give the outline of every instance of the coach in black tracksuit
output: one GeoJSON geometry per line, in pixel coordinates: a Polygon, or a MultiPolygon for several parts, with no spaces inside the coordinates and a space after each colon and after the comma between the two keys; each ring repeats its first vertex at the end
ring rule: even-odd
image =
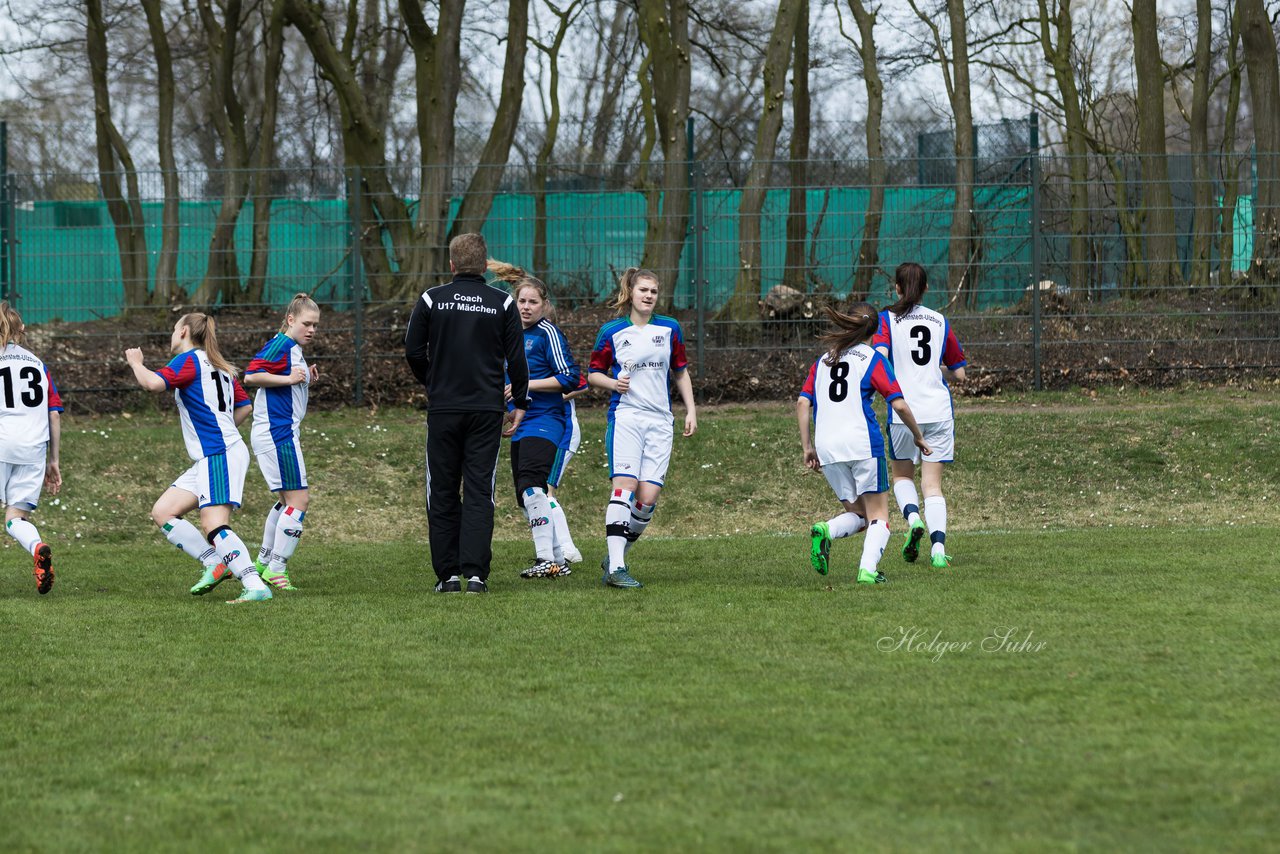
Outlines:
{"type": "Polygon", "coordinates": [[[436,592],[456,592],[466,583],[467,592],[486,593],[490,568],[494,510],[493,493],[501,435],[511,435],[528,406],[528,370],[525,358],[522,325],[514,300],[507,292],[486,284],[487,246],[480,234],[460,234],[450,242],[449,251],[453,282],[429,288],[416,303],[405,334],[406,359],[418,380],[426,387],[428,402],[426,465],[427,506],[432,564],[438,579],[436,592]],[[504,368],[515,404],[514,421],[504,432],[504,368]],[[465,500],[460,499],[459,486],[463,485],[465,500]]]}

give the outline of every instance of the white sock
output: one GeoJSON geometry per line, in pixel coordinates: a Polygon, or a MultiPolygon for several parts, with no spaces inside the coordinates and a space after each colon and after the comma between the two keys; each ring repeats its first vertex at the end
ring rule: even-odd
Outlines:
{"type": "Polygon", "coordinates": [[[241,582],[246,590],[266,589],[250,557],[248,549],[240,538],[230,528],[224,527],[219,530],[214,537],[215,547],[222,561],[241,582]]]}
{"type": "Polygon", "coordinates": [[[219,563],[216,551],[194,525],[184,519],[174,518],[166,522],[161,526],[167,540],[176,547],[196,560],[206,567],[215,566],[219,563]]]}
{"type": "Polygon", "coordinates": [[[563,508],[556,498],[548,496],[555,542],[555,549],[557,553],[557,562],[562,562],[565,552],[577,552],[578,550],[573,541],[567,521],[566,515],[563,508]]]}
{"type": "Polygon", "coordinates": [[[38,531],[32,523],[22,518],[15,518],[7,522],[6,528],[11,536],[29,553],[34,555],[36,548],[42,541],[38,531]]]}
{"type": "Polygon", "coordinates": [[[276,502],[265,520],[261,547],[259,551],[258,562],[265,566],[270,564],[272,558],[277,526],[281,511],[284,506],[281,502],[276,502]]]}
{"type": "Polygon", "coordinates": [[[876,572],[877,566],[884,549],[890,538],[890,530],[885,522],[877,520],[872,522],[867,529],[860,564],[860,569],[864,569],[872,573],[876,572]]]}
{"type": "Polygon", "coordinates": [[[290,506],[283,506],[278,517],[269,567],[278,572],[284,571],[288,561],[296,549],[298,545],[303,532],[303,520],[306,513],[290,506]]]}
{"type": "Polygon", "coordinates": [[[629,522],[630,533],[624,548],[624,556],[645,531],[652,520],[656,507],[656,503],[646,505],[641,503],[633,497],[629,522]]]}
{"type": "Polygon", "coordinates": [[[925,516],[933,543],[931,554],[945,553],[945,542],[947,526],[947,509],[945,496],[939,495],[927,497],[924,502],[925,516]]]}
{"type": "Polygon", "coordinates": [[[634,495],[630,490],[614,489],[606,509],[606,540],[608,551],[608,566],[610,571],[621,569],[625,566],[626,543],[630,532],[629,523],[631,516],[631,506],[634,495]]]}
{"type": "Polygon", "coordinates": [[[853,535],[866,528],[866,519],[857,513],[845,512],[828,521],[829,536],[833,539],[845,538],[853,535]]]}
{"type": "Polygon", "coordinates": [[[914,480],[904,479],[894,480],[893,491],[901,511],[909,526],[920,519],[919,510],[919,497],[914,480]]]}
{"type": "Polygon", "coordinates": [[[554,533],[548,496],[542,487],[528,487],[523,494],[523,500],[528,519],[529,529],[533,540],[536,556],[539,561],[554,561],[554,533]]]}

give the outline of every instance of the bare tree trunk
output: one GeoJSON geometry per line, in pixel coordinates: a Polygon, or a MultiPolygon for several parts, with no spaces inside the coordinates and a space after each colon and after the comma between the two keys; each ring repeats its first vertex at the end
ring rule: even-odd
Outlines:
{"type": "Polygon", "coordinates": [[[1218,249],[1219,263],[1219,285],[1225,289],[1234,283],[1234,241],[1235,217],[1238,200],[1239,162],[1235,155],[1236,128],[1242,84],[1242,68],[1240,63],[1239,48],[1241,38],[1240,25],[1240,8],[1238,4],[1231,15],[1226,50],[1228,85],[1227,105],[1224,117],[1224,134],[1219,155],[1222,166],[1223,197],[1220,216],[1218,249]]]}
{"type": "Polygon", "coordinates": [[[807,222],[807,169],[809,154],[810,120],[810,100],[809,81],[810,65],[809,0],[800,0],[794,40],[792,132],[790,147],[790,184],[783,282],[801,291],[808,291],[805,261],[808,231],[807,222]]]}
{"type": "Polygon", "coordinates": [[[850,295],[851,299],[859,300],[866,299],[870,291],[872,279],[879,266],[879,241],[884,208],[887,173],[881,134],[883,110],[883,84],[879,71],[874,32],[878,10],[868,10],[862,0],[849,0],[849,7],[859,28],[860,38],[858,46],[867,98],[866,138],[868,161],[869,198],[858,248],[854,282],[850,295]]]}
{"type": "Polygon", "coordinates": [[[1176,236],[1176,227],[1169,181],[1166,145],[1167,132],[1164,107],[1164,77],[1157,33],[1156,0],[1132,0],[1132,23],[1137,84],[1137,113],[1139,129],[1139,145],[1146,229],[1147,287],[1157,294],[1181,282],[1176,236]]]}
{"type": "Polygon", "coordinates": [[[739,268],[733,297],[720,312],[720,319],[736,321],[735,331],[747,332],[746,325],[757,326],[759,321],[758,302],[761,296],[762,275],[761,214],[776,153],[775,147],[782,120],[787,71],[802,0],[780,0],[772,33],[767,47],[762,70],[764,109],[758,125],[752,163],[742,189],[738,210],[739,248],[739,268]]]}
{"type": "Polygon", "coordinates": [[[955,119],[956,184],[948,254],[948,282],[952,291],[968,286],[967,304],[976,305],[976,272],[971,263],[977,248],[973,243],[974,170],[975,146],[969,71],[969,53],[964,0],[948,0],[947,7],[950,22],[952,46],[951,102],[955,119]]]}
{"type": "Polygon", "coordinates": [[[582,0],[573,0],[563,9],[548,2],[552,12],[558,19],[557,31],[549,46],[533,39],[532,44],[546,55],[549,73],[549,98],[550,104],[546,130],[535,161],[534,191],[535,203],[534,272],[545,279],[549,266],[547,235],[548,225],[547,192],[549,164],[555,150],[561,115],[559,91],[559,63],[560,51],[570,26],[581,7],[582,0]]]}
{"type": "Polygon", "coordinates": [[[1208,118],[1209,94],[1209,77],[1211,73],[1212,10],[1210,0],[1196,0],[1197,33],[1196,37],[1190,130],[1194,191],[1193,241],[1189,272],[1189,284],[1200,287],[1209,283],[1212,240],[1217,213],[1213,203],[1213,184],[1209,161],[1208,118]]]}
{"type": "Polygon", "coordinates": [[[520,117],[524,88],[524,68],[527,51],[528,15],[528,0],[509,0],[508,15],[508,31],[500,98],[493,124],[478,165],[464,194],[460,208],[449,234],[450,238],[462,233],[480,231],[491,210],[494,194],[503,176],[520,117]]]}
{"type": "Polygon", "coordinates": [[[639,0],[639,32],[647,50],[644,73],[651,79],[651,99],[644,108],[651,111],[664,161],[661,182],[650,195],[642,266],[654,271],[663,283],[661,307],[668,311],[675,290],[688,222],[689,185],[685,164],[687,140],[685,122],[688,115],[691,79],[691,50],[689,38],[688,0],[639,0]]]}
{"type": "Polygon", "coordinates": [[[283,53],[283,0],[271,0],[266,11],[267,17],[265,32],[266,60],[264,72],[262,116],[260,136],[253,178],[252,198],[253,204],[253,220],[251,268],[245,298],[247,303],[261,303],[264,299],[270,249],[270,209],[272,201],[271,178],[275,162],[275,133],[278,105],[278,86],[283,53]]]}
{"type": "Polygon", "coordinates": [[[1254,243],[1250,276],[1252,287],[1262,282],[1273,283],[1280,277],[1280,144],[1280,67],[1278,63],[1276,41],[1263,0],[1239,0],[1243,53],[1247,70],[1256,143],[1257,197],[1254,201],[1254,243]]]}
{"type": "Polygon", "coordinates": [[[108,53],[101,0],[86,0],[87,37],[86,42],[95,102],[95,132],[98,164],[103,195],[112,220],[120,261],[126,311],[150,303],[148,289],[149,276],[144,221],[135,166],[127,146],[112,119],[107,71],[108,53]],[[120,172],[125,175],[127,193],[121,189],[120,172]]]}
{"type": "Polygon", "coordinates": [[[418,136],[421,150],[419,203],[413,227],[413,253],[406,267],[406,282],[396,290],[402,295],[416,294],[448,274],[446,230],[451,196],[455,137],[454,124],[458,92],[461,80],[460,57],[461,29],[465,0],[441,0],[437,31],[433,31],[424,19],[419,0],[400,0],[401,10],[408,28],[409,40],[414,55],[418,136]]]}
{"type": "Polygon", "coordinates": [[[147,18],[149,32],[156,60],[158,155],[161,171],[163,190],[161,246],[156,268],[153,300],[166,305],[178,296],[177,276],[177,255],[180,233],[180,190],[173,143],[173,125],[175,94],[172,55],[158,0],[143,0],[142,5],[147,18]]]}

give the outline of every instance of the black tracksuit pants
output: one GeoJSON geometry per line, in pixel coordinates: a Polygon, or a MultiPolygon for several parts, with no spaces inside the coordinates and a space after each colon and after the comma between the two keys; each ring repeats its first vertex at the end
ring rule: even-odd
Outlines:
{"type": "Polygon", "coordinates": [[[500,412],[431,412],[428,416],[426,451],[426,483],[429,536],[433,569],[440,581],[456,575],[465,580],[473,576],[486,580],[490,571],[494,510],[494,489],[503,418],[500,412]]]}

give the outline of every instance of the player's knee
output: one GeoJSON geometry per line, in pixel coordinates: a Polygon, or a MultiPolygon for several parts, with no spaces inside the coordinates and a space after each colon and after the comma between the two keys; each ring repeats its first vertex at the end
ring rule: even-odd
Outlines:
{"type": "Polygon", "coordinates": [[[546,493],[546,484],[545,480],[540,480],[531,475],[522,475],[517,481],[517,493],[522,503],[527,492],[532,489],[544,494],[546,493]]]}
{"type": "Polygon", "coordinates": [[[305,512],[308,508],[309,504],[309,493],[305,491],[292,494],[287,502],[282,502],[284,506],[291,507],[301,512],[305,512]]]}
{"type": "Polygon", "coordinates": [[[158,503],[151,509],[151,518],[158,527],[163,527],[170,519],[179,518],[176,514],[172,513],[170,509],[158,503]]]}

